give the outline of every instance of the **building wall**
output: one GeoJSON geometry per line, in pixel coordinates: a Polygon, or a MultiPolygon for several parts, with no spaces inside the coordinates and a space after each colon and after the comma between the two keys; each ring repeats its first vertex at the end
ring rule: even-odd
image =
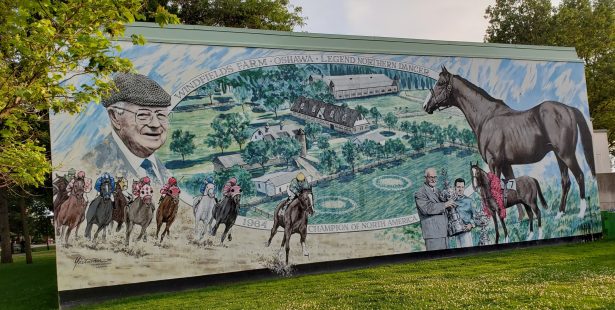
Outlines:
{"type": "Polygon", "coordinates": [[[349,90],[337,90],[334,88],[332,89],[334,97],[337,99],[345,99],[365,97],[371,96],[382,95],[392,93],[398,93],[398,86],[392,85],[391,86],[375,87],[357,89],[349,90]]]}

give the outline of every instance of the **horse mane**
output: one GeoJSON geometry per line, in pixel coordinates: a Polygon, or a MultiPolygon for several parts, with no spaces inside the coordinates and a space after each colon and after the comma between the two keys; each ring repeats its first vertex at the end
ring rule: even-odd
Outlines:
{"type": "Polygon", "coordinates": [[[452,76],[457,78],[465,85],[472,90],[476,92],[487,99],[488,100],[505,106],[508,107],[506,103],[502,100],[501,99],[497,99],[493,97],[483,89],[477,86],[466,79],[458,75],[455,75],[451,74],[452,76]]]}

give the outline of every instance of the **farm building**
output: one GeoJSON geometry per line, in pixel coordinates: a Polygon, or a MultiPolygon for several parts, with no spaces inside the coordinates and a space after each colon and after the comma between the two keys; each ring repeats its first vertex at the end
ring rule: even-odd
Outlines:
{"type": "Polygon", "coordinates": [[[272,126],[267,125],[256,129],[251,136],[250,141],[254,141],[265,140],[272,141],[280,138],[284,138],[295,137],[297,131],[300,127],[293,125],[285,125],[281,124],[272,126]]]}
{"type": "Polygon", "coordinates": [[[273,196],[281,194],[286,193],[289,185],[299,172],[304,173],[308,182],[312,182],[312,177],[304,170],[298,170],[294,171],[281,171],[263,175],[263,176],[251,179],[254,184],[257,192],[262,193],[268,196],[273,196]]]}
{"type": "Polygon", "coordinates": [[[308,79],[309,82],[323,81],[328,87],[335,99],[346,99],[373,96],[395,93],[399,93],[399,83],[398,78],[392,79],[383,74],[359,74],[357,75],[345,75],[335,76],[311,75],[308,79]]]}
{"type": "Polygon", "coordinates": [[[363,143],[363,142],[367,140],[371,140],[382,145],[384,145],[386,141],[388,138],[384,136],[378,131],[374,131],[366,133],[365,133],[355,137],[351,140],[355,145],[359,145],[363,143]]]}
{"type": "Polygon", "coordinates": [[[330,129],[350,134],[360,133],[369,130],[369,123],[365,117],[356,110],[323,102],[318,100],[301,97],[291,106],[291,112],[293,116],[308,121],[317,122],[330,129]]]}

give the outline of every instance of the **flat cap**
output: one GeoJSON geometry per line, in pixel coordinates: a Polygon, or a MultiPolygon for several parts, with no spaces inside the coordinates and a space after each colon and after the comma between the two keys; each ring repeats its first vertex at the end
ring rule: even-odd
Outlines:
{"type": "Polygon", "coordinates": [[[102,103],[105,108],[117,102],[122,101],[127,102],[141,106],[152,107],[166,107],[170,106],[171,96],[158,84],[146,76],[140,74],[130,73],[118,73],[113,79],[117,89],[112,90],[109,96],[103,99],[102,103]]]}

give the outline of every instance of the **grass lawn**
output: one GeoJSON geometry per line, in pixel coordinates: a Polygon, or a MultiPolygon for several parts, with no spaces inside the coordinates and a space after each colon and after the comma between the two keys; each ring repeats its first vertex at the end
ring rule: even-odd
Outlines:
{"type": "Polygon", "coordinates": [[[48,250],[45,248],[37,248],[33,253],[33,264],[29,265],[25,264],[25,254],[13,255],[14,263],[0,265],[0,309],[57,309],[57,292],[56,269],[55,248],[48,250]]]}
{"type": "Polygon", "coordinates": [[[303,276],[283,279],[258,281],[212,287],[183,293],[160,294],[120,300],[83,308],[94,309],[175,309],[192,308],[215,309],[227,308],[246,309],[262,308],[309,309],[339,309],[422,308],[426,309],[477,308],[526,308],[531,309],[592,308],[615,309],[615,241],[600,241],[596,242],[513,250],[458,258],[430,260],[336,273],[303,276]]]}

